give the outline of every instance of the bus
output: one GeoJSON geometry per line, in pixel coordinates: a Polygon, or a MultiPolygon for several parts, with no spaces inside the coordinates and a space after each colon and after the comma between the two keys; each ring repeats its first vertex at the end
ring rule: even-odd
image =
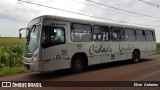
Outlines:
{"type": "Polygon", "coordinates": [[[25,47],[23,65],[32,70],[38,72],[42,72],[51,71],[70,68],[73,72],[77,73],[81,72],[85,70],[87,66],[93,65],[124,60],[129,60],[136,63],[142,58],[156,53],[156,40],[155,33],[154,29],[150,28],[141,27],[118,24],[87,20],[78,19],[66,17],[51,15],[44,15],[34,19],[30,21],[27,27],[19,30],[19,36],[21,39],[21,30],[26,30],[26,43],[25,47]]]}

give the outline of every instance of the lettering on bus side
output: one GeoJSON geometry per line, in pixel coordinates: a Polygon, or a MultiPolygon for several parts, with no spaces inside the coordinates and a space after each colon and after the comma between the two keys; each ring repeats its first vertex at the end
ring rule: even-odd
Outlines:
{"type": "MultiPolygon", "coordinates": [[[[92,55],[96,53],[103,53],[112,52],[112,50],[109,44],[107,47],[103,47],[101,43],[100,47],[99,47],[95,45],[91,45],[89,49],[90,56],[91,55],[92,55]]],[[[119,44],[119,49],[120,53],[130,51],[132,51],[132,47],[128,44],[127,48],[126,46],[125,48],[124,46],[119,44]]]]}
{"type": "Polygon", "coordinates": [[[132,51],[132,47],[128,44],[128,46],[127,47],[123,47],[123,46],[119,44],[119,49],[120,53],[123,52],[132,51]]]}
{"type": "Polygon", "coordinates": [[[107,47],[103,47],[101,43],[100,47],[99,47],[95,45],[91,45],[89,49],[89,53],[92,55],[95,53],[103,53],[112,52],[112,50],[109,44],[107,47]]]}

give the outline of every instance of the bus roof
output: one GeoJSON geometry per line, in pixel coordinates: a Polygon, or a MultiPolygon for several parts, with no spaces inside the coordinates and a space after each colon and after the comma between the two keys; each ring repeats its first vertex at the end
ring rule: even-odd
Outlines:
{"type": "Polygon", "coordinates": [[[58,16],[54,15],[42,15],[44,16],[39,16],[44,18],[47,19],[52,19],[66,21],[74,23],[90,24],[93,25],[91,24],[95,25],[110,26],[119,27],[126,28],[130,28],[133,29],[131,28],[135,29],[150,30],[155,30],[152,28],[142,27],[129,25],[121,24],[110,23],[97,21],[95,20],[96,21],[92,20],[93,21],[89,20],[79,19],[67,17],[58,16]]]}

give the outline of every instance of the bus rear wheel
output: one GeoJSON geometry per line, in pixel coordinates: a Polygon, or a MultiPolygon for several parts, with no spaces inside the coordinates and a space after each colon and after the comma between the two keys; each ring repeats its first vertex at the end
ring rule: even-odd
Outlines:
{"type": "Polygon", "coordinates": [[[76,56],[74,57],[73,58],[71,64],[71,69],[73,73],[79,73],[84,71],[86,66],[84,60],[84,58],[80,56],[76,56]]]}
{"type": "Polygon", "coordinates": [[[140,59],[140,53],[138,51],[134,51],[132,55],[132,62],[134,63],[138,63],[140,59]]]}

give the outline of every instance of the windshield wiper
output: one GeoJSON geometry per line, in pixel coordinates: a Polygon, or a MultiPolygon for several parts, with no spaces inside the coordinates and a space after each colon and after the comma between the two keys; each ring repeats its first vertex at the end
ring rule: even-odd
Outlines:
{"type": "Polygon", "coordinates": [[[36,27],[36,25],[31,26],[33,27],[26,29],[29,31],[27,35],[26,40],[27,40],[26,45],[30,45],[29,44],[31,38],[31,35],[30,35],[33,29],[33,33],[35,31],[36,27]]]}
{"type": "Polygon", "coordinates": [[[31,30],[27,30],[29,31],[26,37],[26,45],[29,45],[30,40],[30,36],[31,30]]]}

